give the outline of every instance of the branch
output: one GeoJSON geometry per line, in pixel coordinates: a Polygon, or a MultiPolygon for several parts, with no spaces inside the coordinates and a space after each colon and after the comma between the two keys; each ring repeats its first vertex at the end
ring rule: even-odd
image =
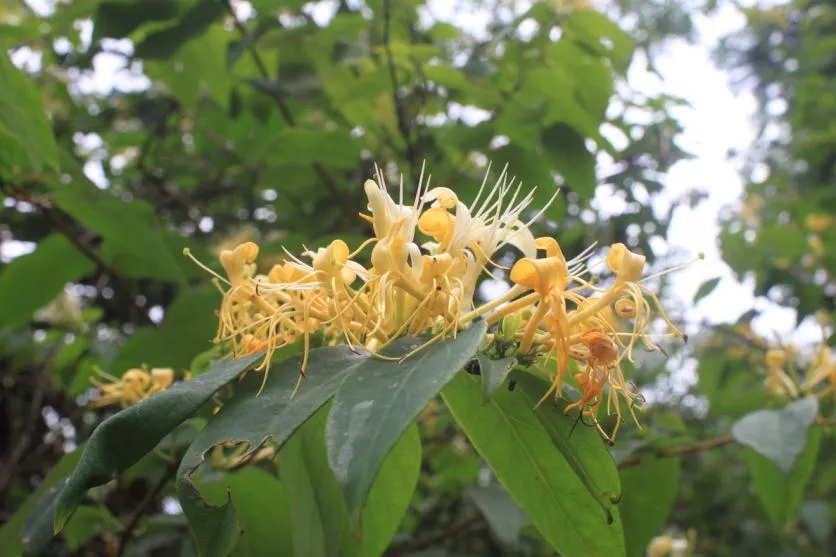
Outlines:
{"type": "MultiPolygon", "coordinates": [[[[735,439],[730,434],[717,438],[688,445],[666,449],[653,453],[657,458],[674,457],[706,450],[730,444],[735,443],[735,439]]],[[[644,454],[640,455],[634,455],[624,460],[618,464],[617,468],[622,469],[637,465],[643,460],[644,454]]]]}
{"type": "Polygon", "coordinates": [[[431,547],[439,542],[462,533],[481,520],[480,516],[476,515],[462,520],[424,538],[422,538],[399,545],[386,552],[386,557],[398,557],[424,549],[431,547]]]}
{"type": "Polygon", "coordinates": [[[148,511],[169,481],[174,478],[178,467],[178,463],[175,459],[167,462],[166,469],[153,487],[145,496],[131,515],[126,523],[119,531],[119,546],[117,557],[122,557],[135,529],[143,515],[148,511]]]}
{"type": "MultiPolygon", "coordinates": [[[[313,167],[316,173],[330,194],[339,200],[344,204],[349,205],[348,200],[342,191],[337,186],[335,181],[320,163],[314,162],[313,167]]],[[[276,103],[281,113],[283,118],[290,127],[296,127],[297,124],[291,110],[278,91],[272,91],[270,94],[276,103]]],[[[267,80],[271,79],[270,74],[266,65],[253,44],[249,42],[247,48],[263,79],[267,80]]],[[[246,27],[239,19],[230,0],[226,0],[226,6],[232,18],[234,24],[244,41],[248,34],[246,27]]]]}
{"type": "Polygon", "coordinates": [[[115,282],[120,284],[138,313],[140,321],[147,325],[156,326],[147,314],[145,310],[136,304],[136,292],[129,288],[115,270],[100,256],[98,252],[57,217],[56,213],[51,204],[47,201],[28,194],[15,186],[4,181],[0,180],[0,185],[7,189],[14,198],[31,204],[37,208],[72,245],[97,266],[99,270],[109,276],[115,282]]]}
{"type": "Polygon", "coordinates": [[[416,151],[411,139],[411,134],[406,115],[406,110],[398,93],[399,87],[393,53],[391,47],[391,4],[390,0],[383,0],[382,6],[383,28],[383,45],[386,56],[388,70],[392,87],[392,94],[398,127],[405,144],[405,150],[404,155],[408,162],[413,180],[416,173],[416,151]]]}

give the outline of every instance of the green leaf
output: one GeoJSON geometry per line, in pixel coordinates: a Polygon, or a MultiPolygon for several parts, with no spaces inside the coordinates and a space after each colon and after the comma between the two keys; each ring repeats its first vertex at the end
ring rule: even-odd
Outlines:
{"type": "Polygon", "coordinates": [[[297,128],[286,128],[271,135],[265,139],[262,147],[252,154],[252,160],[268,162],[271,166],[292,165],[299,166],[306,165],[316,162],[339,168],[353,168],[361,156],[358,142],[346,140],[347,132],[343,131],[328,131],[297,128]]]}
{"type": "Polygon", "coordinates": [[[168,308],[162,324],[158,327],[149,327],[141,328],[131,335],[110,366],[113,372],[118,374],[127,369],[145,364],[151,367],[170,367],[176,370],[187,369],[195,356],[211,348],[210,339],[214,336],[216,329],[216,319],[214,315],[220,301],[220,294],[213,285],[206,284],[196,287],[183,288],[179,295],[168,308]]]}
{"type": "Polygon", "coordinates": [[[565,29],[568,36],[577,39],[593,51],[609,58],[618,72],[625,73],[631,60],[635,44],[630,35],[626,33],[614,22],[605,15],[595,10],[589,9],[581,9],[572,11],[565,24],[565,29]]]}
{"type": "Polygon", "coordinates": [[[147,63],[145,68],[148,75],[163,81],[174,96],[184,105],[194,111],[198,108],[201,92],[205,93],[220,106],[226,108],[234,81],[226,67],[227,45],[231,35],[221,25],[214,25],[200,37],[187,43],[178,52],[158,62],[154,61],[147,63]]]}
{"type": "Polygon", "coordinates": [[[292,437],[281,452],[281,476],[287,487],[291,502],[291,512],[294,535],[294,555],[301,557],[336,556],[361,557],[377,557],[383,553],[396,531],[412,497],[420,470],[420,441],[417,426],[413,425],[407,428],[384,461],[370,492],[367,504],[362,511],[359,530],[355,529],[342,498],[340,487],[327,462],[324,434],[327,411],[325,407],[292,437]]]}
{"type": "Polygon", "coordinates": [[[485,400],[491,398],[499,388],[501,388],[507,376],[514,368],[517,364],[517,359],[512,356],[496,360],[492,359],[480,351],[475,354],[478,361],[484,394],[485,400]]]}
{"type": "Polygon", "coordinates": [[[508,545],[512,545],[518,540],[520,529],[529,524],[530,520],[509,494],[499,485],[493,484],[486,487],[472,486],[467,489],[467,494],[474,502],[488,522],[493,532],[499,540],[508,545]]]}
{"type": "MultiPolygon", "coordinates": [[[[578,556],[588,557],[625,555],[620,517],[614,512],[614,522],[608,525],[605,513],[558,448],[534,411],[529,398],[515,391],[500,390],[487,404],[483,404],[483,394],[478,379],[462,372],[443,390],[442,395],[454,417],[481,455],[487,460],[500,482],[523,509],[548,543],[567,557],[578,556]]],[[[578,455],[591,445],[583,443],[576,447],[578,455]]],[[[570,427],[573,420],[566,419],[570,427]]]]}
{"type": "Polygon", "coordinates": [[[807,442],[791,473],[787,476],[774,462],[748,447],[743,447],[743,455],[748,464],[756,492],[775,528],[781,528],[793,517],[803,498],[805,488],[814,470],[819,449],[820,429],[810,428],[802,438],[807,442]]]}
{"type": "MultiPolygon", "coordinates": [[[[240,470],[224,474],[222,481],[200,484],[200,493],[208,499],[222,503],[228,501],[229,497],[234,501],[241,530],[240,539],[231,554],[238,557],[271,557],[277,555],[290,555],[292,551],[292,534],[290,520],[290,508],[285,486],[273,475],[254,466],[247,466],[240,470]]],[[[200,555],[208,554],[204,549],[200,555]]],[[[222,531],[223,526],[215,531],[222,531]]],[[[200,526],[207,527],[207,523],[200,526]]]]}
{"type": "Polygon", "coordinates": [[[818,411],[817,399],[810,397],[789,403],[786,407],[780,410],[761,410],[748,414],[733,425],[732,434],[738,442],[752,448],[771,460],[788,476],[792,470],[796,460],[804,449],[807,437],[805,433],[813,422],[818,411]]]}
{"type": "Polygon", "coordinates": [[[94,269],[93,263],[75,248],[69,240],[58,234],[52,234],[38,244],[34,252],[16,258],[3,268],[0,278],[0,292],[6,293],[0,299],[0,326],[18,327],[24,325],[30,321],[37,310],[45,306],[59,294],[67,283],[91,273],[94,269]]]}
{"type": "Polygon", "coordinates": [[[74,551],[78,550],[82,545],[91,539],[99,535],[101,530],[105,529],[115,533],[119,526],[118,522],[105,507],[80,506],[76,511],[64,529],[64,536],[68,548],[74,551]]]}
{"type": "Polygon", "coordinates": [[[612,519],[612,504],[619,501],[621,494],[620,479],[613,459],[596,430],[592,428],[578,428],[578,418],[565,414],[566,401],[540,402],[543,394],[548,390],[549,384],[532,374],[522,372],[514,375],[513,379],[517,382],[517,388],[521,397],[525,398],[551,439],[554,446],[559,450],[578,478],[585,486],[590,494],[598,501],[608,520],[612,519]]]}
{"type": "Polygon", "coordinates": [[[184,510],[189,509],[186,513],[190,529],[192,533],[197,553],[201,557],[224,557],[232,552],[237,543],[240,528],[237,519],[236,507],[232,502],[231,494],[227,494],[227,502],[221,505],[213,505],[203,501],[202,496],[192,482],[185,482],[179,488],[179,497],[184,510]]]}
{"type": "MultiPolygon", "coordinates": [[[[209,26],[227,12],[227,6],[225,0],[199,0],[178,22],[164,29],[149,34],[136,47],[135,56],[147,59],[162,59],[170,57],[188,42],[204,33],[209,26]]],[[[219,71],[225,71],[225,64],[218,68],[219,71]]]]}
{"type": "Polygon", "coordinates": [[[712,293],[719,283],[722,277],[716,277],[703,282],[700,286],[694,296],[693,301],[695,304],[702,299],[712,293]]]}
{"type": "Polygon", "coordinates": [[[0,55],[0,135],[4,147],[0,151],[0,171],[6,169],[13,170],[22,166],[40,171],[47,166],[59,171],[58,152],[50,124],[44,112],[39,92],[29,81],[25,75],[13,65],[7,54],[3,51],[0,55]]]}
{"type": "MultiPolygon", "coordinates": [[[[478,321],[452,339],[445,340],[428,346],[402,363],[372,358],[350,372],[341,383],[335,397],[326,428],[326,442],[329,462],[343,488],[349,511],[355,513],[361,509],[381,463],[401,433],[430,401],[474,355],[484,338],[487,327],[483,321],[478,321]]],[[[403,355],[421,344],[421,340],[410,340],[383,352],[389,356],[403,355]]]]}
{"type": "Polygon", "coordinates": [[[655,536],[660,535],[671,514],[678,490],[681,470],[680,458],[657,458],[637,465],[623,469],[620,473],[623,495],[620,505],[620,511],[624,525],[625,539],[628,557],[644,557],[649,542],[655,536]]]}
{"type": "Polygon", "coordinates": [[[145,23],[159,21],[168,21],[178,16],[181,11],[181,4],[175,0],[135,0],[131,1],[121,0],[119,1],[106,1],[98,4],[93,20],[94,24],[93,38],[94,42],[104,37],[122,38],[126,37],[145,23]]]}
{"type": "Polygon", "coordinates": [[[591,199],[594,195],[597,182],[595,166],[595,157],[586,147],[584,138],[571,128],[564,124],[558,124],[543,130],[541,137],[542,143],[547,158],[556,172],[562,176],[570,189],[586,199],[591,199]]]}
{"type": "Polygon", "coordinates": [[[82,500],[88,489],[106,482],[135,463],[143,456],[152,450],[163,437],[198,410],[216,391],[237,377],[264,355],[257,354],[245,358],[221,363],[211,370],[191,380],[178,383],[138,404],[121,411],[105,420],[95,429],[89,440],[78,465],[69,478],[66,486],[59,495],[55,505],[55,533],[60,532],[82,500]]]}
{"type": "Polygon", "coordinates": [[[0,548],[12,555],[17,555],[22,553],[27,546],[34,554],[46,547],[52,537],[52,510],[51,503],[64,482],[65,478],[75,466],[83,451],[79,448],[73,452],[63,455],[59,461],[49,472],[47,476],[6,521],[0,528],[0,548]]]}
{"type": "Polygon", "coordinates": [[[65,174],[60,181],[56,180],[49,184],[52,190],[51,199],[60,208],[85,226],[93,230],[104,238],[105,244],[102,250],[118,272],[122,270],[120,264],[124,260],[130,260],[133,270],[141,270],[143,277],[164,280],[180,280],[184,277],[180,265],[185,258],[179,253],[175,257],[166,241],[164,228],[149,205],[140,201],[126,202],[92,184],[86,177],[77,163],[66,152],[62,152],[61,167],[65,174]]]}
{"type": "Polygon", "coordinates": [[[812,537],[820,544],[826,547],[829,541],[831,526],[831,512],[830,507],[827,502],[816,500],[803,502],[799,509],[799,515],[812,537]]]}

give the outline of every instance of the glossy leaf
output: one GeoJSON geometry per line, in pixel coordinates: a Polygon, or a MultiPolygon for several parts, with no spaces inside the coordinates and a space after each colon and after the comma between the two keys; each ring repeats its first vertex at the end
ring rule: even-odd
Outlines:
{"type": "Polygon", "coordinates": [[[39,92],[32,85],[24,74],[14,66],[4,50],[0,55],[0,123],[0,137],[3,146],[0,152],[0,171],[22,168],[40,171],[47,167],[57,171],[59,167],[58,152],[52,130],[44,112],[39,92]]]}
{"type": "Polygon", "coordinates": [[[55,505],[55,532],[61,531],[89,488],[106,482],[135,463],[143,456],[152,450],[163,437],[198,410],[217,390],[236,378],[258,360],[262,354],[251,356],[219,364],[209,371],[191,380],[175,384],[167,390],[151,397],[141,403],[116,413],[101,423],[92,434],[77,466],[68,479],[67,485],[58,496],[55,505]]]}
{"type": "Polygon", "coordinates": [[[786,474],[790,474],[797,459],[804,449],[807,438],[805,433],[812,423],[818,411],[818,404],[816,398],[805,398],[790,403],[781,410],[762,410],[750,413],[734,424],[732,434],[739,443],[750,447],[771,460],[786,474]]]}
{"type": "Polygon", "coordinates": [[[806,443],[792,472],[788,475],[778,467],[776,463],[750,448],[744,446],[743,455],[748,465],[756,492],[770,520],[776,528],[781,528],[794,516],[803,498],[805,489],[811,477],[816,464],[819,448],[820,430],[812,427],[803,437],[806,443]]]}
{"type": "MultiPolygon", "coordinates": [[[[236,557],[271,557],[277,555],[290,555],[292,550],[292,531],[290,523],[290,508],[285,486],[275,476],[255,466],[247,466],[239,470],[224,474],[221,481],[200,484],[200,493],[208,499],[219,504],[225,503],[230,496],[234,502],[241,531],[240,538],[230,554],[236,557]]],[[[201,528],[209,525],[201,523],[201,528]]]]}
{"type": "Polygon", "coordinates": [[[49,303],[64,288],[65,284],[92,272],[95,265],[73,246],[69,240],[59,234],[53,234],[41,241],[33,252],[16,258],[4,268],[0,278],[0,292],[6,293],[0,298],[0,326],[17,327],[28,323],[36,311],[49,303]],[[31,288],[32,282],[37,282],[38,288],[31,288]]]}
{"type": "Polygon", "coordinates": [[[487,404],[483,404],[482,390],[476,377],[460,373],[444,390],[442,395],[456,420],[479,452],[491,466],[499,480],[526,513],[548,543],[567,557],[580,556],[596,557],[625,555],[621,521],[615,511],[613,524],[607,524],[606,514],[562,454],[554,445],[552,439],[533,410],[529,400],[515,391],[500,390],[487,404]]]}
{"type": "MultiPolygon", "coordinates": [[[[329,462],[343,488],[349,511],[355,513],[362,508],[380,464],[402,432],[429,402],[473,356],[483,341],[487,327],[483,321],[478,321],[452,339],[442,341],[429,345],[403,362],[370,358],[364,364],[349,372],[340,385],[329,414],[326,430],[326,441],[329,462]]],[[[421,340],[407,339],[383,351],[386,356],[402,356],[421,345],[421,340]]]]}
{"type": "Polygon", "coordinates": [[[341,490],[327,462],[324,435],[327,408],[322,410],[290,439],[281,454],[281,477],[288,487],[291,504],[292,521],[294,533],[294,555],[301,557],[333,556],[374,557],[382,555],[396,531],[412,497],[419,474],[421,449],[417,426],[407,428],[384,461],[372,487],[367,504],[361,512],[359,525],[351,518],[342,499],[341,490]]]}
{"type": "Polygon", "coordinates": [[[652,538],[661,534],[670,516],[678,492],[681,472],[681,463],[679,458],[657,458],[623,469],[620,473],[623,492],[623,497],[619,505],[624,527],[628,557],[644,557],[649,543],[652,538]]]}

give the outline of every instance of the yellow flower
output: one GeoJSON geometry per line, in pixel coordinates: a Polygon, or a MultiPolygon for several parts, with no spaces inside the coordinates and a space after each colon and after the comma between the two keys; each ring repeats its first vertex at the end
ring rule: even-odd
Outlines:
{"type": "Polygon", "coordinates": [[[812,213],[807,215],[805,222],[807,228],[813,232],[818,233],[824,232],[826,230],[836,221],[833,216],[817,213],[812,213]]]}
{"type": "Polygon", "coordinates": [[[91,402],[91,407],[98,408],[119,403],[124,408],[138,403],[157,393],[167,389],[172,384],[174,377],[174,369],[166,368],[152,368],[150,372],[143,369],[132,369],[124,372],[121,378],[117,378],[97,369],[96,372],[109,382],[104,383],[94,378],[90,380],[100,392],[100,396],[91,402]]]}

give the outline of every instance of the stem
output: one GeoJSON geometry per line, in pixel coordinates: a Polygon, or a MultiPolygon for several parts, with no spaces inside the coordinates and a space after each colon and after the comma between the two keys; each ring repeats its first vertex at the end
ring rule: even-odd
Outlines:
{"type": "MultiPolygon", "coordinates": [[[[465,323],[497,307],[526,290],[518,285],[515,285],[505,294],[483,305],[464,315],[460,320],[461,323],[465,323]]],[[[536,297],[535,292],[525,297],[518,300],[514,304],[522,300],[531,299],[533,300],[532,296],[536,297]]],[[[519,307],[525,307],[527,303],[519,307]]],[[[503,313],[499,317],[503,316],[507,313],[503,313]]],[[[507,308],[503,308],[502,312],[507,308]]],[[[490,317],[493,318],[495,314],[490,317]]]]}
{"type": "Polygon", "coordinates": [[[120,530],[119,535],[119,548],[117,553],[117,557],[122,557],[135,529],[143,515],[148,511],[169,481],[174,478],[178,467],[178,462],[170,459],[164,472],[152,489],[145,496],[120,530]]]}
{"type": "MultiPolygon", "coordinates": [[[[673,457],[680,456],[710,449],[734,443],[736,442],[733,436],[728,435],[717,438],[688,445],[666,449],[655,453],[656,458],[673,457]]],[[[616,467],[620,469],[631,467],[640,464],[642,460],[641,455],[634,455],[624,460],[616,467]]]]}

